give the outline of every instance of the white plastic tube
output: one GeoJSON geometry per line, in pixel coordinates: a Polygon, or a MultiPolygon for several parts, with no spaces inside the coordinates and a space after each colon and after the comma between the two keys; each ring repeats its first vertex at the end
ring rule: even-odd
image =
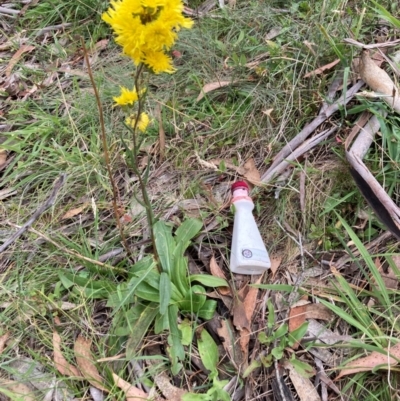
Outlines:
{"type": "Polygon", "coordinates": [[[261,274],[271,267],[270,259],[256,223],[252,211],[254,208],[254,204],[249,196],[249,189],[248,184],[242,181],[238,181],[232,185],[232,192],[233,196],[232,203],[235,209],[234,225],[230,261],[230,270],[234,273],[249,275],[256,274],[261,274]]]}

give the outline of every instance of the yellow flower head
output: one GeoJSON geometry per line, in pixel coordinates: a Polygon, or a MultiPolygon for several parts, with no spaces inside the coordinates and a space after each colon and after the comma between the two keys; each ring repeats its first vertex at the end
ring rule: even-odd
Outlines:
{"type": "Polygon", "coordinates": [[[123,53],[132,58],[135,64],[144,63],[156,73],[165,72],[173,72],[172,62],[165,52],[171,49],[177,38],[177,32],[182,28],[191,28],[194,22],[182,15],[183,5],[182,0],[112,0],[109,9],[102,16],[103,20],[111,26],[116,36],[116,41],[123,49],[123,53]]]}
{"type": "MultiPolygon", "coordinates": [[[[144,112],[143,111],[140,115],[136,126],[141,132],[145,132],[150,122],[150,119],[148,115],[144,112]]],[[[138,118],[134,115],[130,115],[132,116],[126,118],[124,123],[134,129],[135,127],[136,118],[138,118]]]]}
{"type": "Polygon", "coordinates": [[[121,87],[121,92],[120,96],[116,97],[113,97],[113,98],[117,105],[121,106],[132,105],[138,100],[138,95],[136,91],[137,90],[130,90],[124,87],[121,87]]]}
{"type": "MultiPolygon", "coordinates": [[[[126,106],[128,105],[132,106],[139,99],[137,91],[135,89],[131,90],[130,90],[124,87],[121,87],[121,92],[120,96],[116,97],[113,97],[113,99],[116,103],[116,105],[121,106],[126,106]]],[[[145,91],[145,89],[144,89],[140,91],[140,97],[145,91]]]]}

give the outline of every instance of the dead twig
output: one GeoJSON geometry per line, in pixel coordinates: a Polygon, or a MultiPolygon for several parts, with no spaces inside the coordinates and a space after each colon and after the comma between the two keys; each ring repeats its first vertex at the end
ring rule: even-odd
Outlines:
{"type": "Polygon", "coordinates": [[[399,39],[392,41],[382,43],[370,44],[367,45],[350,38],[347,38],[343,39],[344,44],[345,43],[359,47],[364,49],[368,49],[393,47],[400,43],[400,39],[399,39]]]}
{"type": "Polygon", "coordinates": [[[0,254],[5,250],[17,239],[26,231],[27,231],[32,224],[48,209],[54,204],[58,193],[62,186],[65,184],[67,176],[66,174],[62,174],[55,182],[53,185],[53,188],[48,198],[33,214],[24,225],[23,225],[7,240],[0,247],[0,254]]]}
{"type": "MultiPolygon", "coordinates": [[[[318,127],[334,113],[339,110],[339,107],[346,105],[355,95],[364,84],[364,82],[360,80],[346,92],[345,97],[341,96],[338,100],[331,105],[322,113],[318,116],[309,124],[294,138],[282,148],[275,158],[274,161],[267,171],[262,175],[261,179],[263,183],[269,183],[273,178],[277,171],[282,171],[279,166],[282,162],[304,142],[314,131],[318,127]]],[[[321,141],[326,138],[323,137],[319,139],[321,141]]],[[[318,143],[314,143],[315,146],[318,143]]]]}
{"type": "Polygon", "coordinates": [[[272,165],[268,171],[266,172],[262,178],[262,181],[265,183],[269,182],[273,177],[280,174],[295,160],[327,138],[334,132],[337,130],[337,126],[328,130],[326,130],[311,138],[305,141],[302,145],[298,147],[289,155],[277,165],[272,169],[272,165]]]}

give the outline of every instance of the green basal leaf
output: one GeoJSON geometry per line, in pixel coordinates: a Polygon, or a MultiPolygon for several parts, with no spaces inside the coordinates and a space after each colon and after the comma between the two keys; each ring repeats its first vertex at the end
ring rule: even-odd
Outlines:
{"type": "Polygon", "coordinates": [[[60,281],[63,283],[64,287],[69,288],[73,285],[79,286],[84,290],[86,295],[92,298],[107,298],[109,294],[115,291],[118,286],[108,280],[92,280],[91,277],[78,274],[72,274],[68,272],[64,272],[59,274],[60,281]]]}
{"type": "Polygon", "coordinates": [[[113,334],[117,336],[127,336],[131,333],[134,326],[139,319],[142,313],[145,309],[147,305],[146,304],[138,303],[127,310],[121,309],[117,312],[113,318],[112,324],[113,328],[113,334]]]}
{"type": "Polygon", "coordinates": [[[173,375],[177,375],[181,369],[183,365],[179,362],[184,360],[185,356],[185,352],[182,343],[182,335],[177,323],[178,317],[178,309],[176,305],[170,305],[168,308],[168,313],[170,328],[170,333],[168,337],[168,341],[169,347],[167,347],[167,351],[170,357],[171,363],[171,371],[173,375]]]}
{"type": "MultiPolygon", "coordinates": [[[[141,263],[142,270],[131,277],[127,283],[120,284],[117,288],[117,291],[109,296],[109,300],[107,305],[112,304],[114,308],[118,309],[129,303],[133,302],[137,287],[145,280],[151,280],[152,275],[156,274],[159,281],[159,274],[155,270],[156,263],[151,258],[147,258],[145,263],[141,263]]],[[[154,301],[153,297],[150,301],[154,301]]],[[[144,298],[148,300],[150,299],[144,298]]]]}
{"type": "Polygon", "coordinates": [[[128,360],[134,357],[139,350],[140,344],[144,336],[147,332],[150,326],[154,320],[158,312],[158,304],[152,303],[147,305],[140,315],[139,319],[135,323],[132,327],[132,331],[126,345],[126,352],[128,360]]]}
{"type": "Polygon", "coordinates": [[[157,289],[149,285],[149,284],[145,282],[141,282],[138,286],[135,291],[135,296],[144,300],[154,302],[158,304],[160,299],[159,289],[157,289]]]}
{"type": "Polygon", "coordinates": [[[155,242],[162,270],[170,275],[174,265],[174,259],[173,255],[176,247],[174,239],[172,236],[172,228],[163,221],[161,220],[154,224],[153,231],[154,229],[155,242]]]}
{"type": "Polygon", "coordinates": [[[206,394],[201,394],[187,393],[182,396],[182,401],[211,401],[211,400],[210,396],[206,394]]]}
{"type": "Polygon", "coordinates": [[[315,375],[314,369],[307,363],[301,361],[297,359],[293,353],[290,359],[290,362],[299,375],[300,375],[305,378],[309,378],[315,375]]]}
{"type": "Polygon", "coordinates": [[[185,251],[190,243],[191,239],[195,237],[200,231],[203,225],[203,224],[200,220],[193,218],[189,218],[182,223],[175,233],[176,251],[176,256],[182,255],[185,251]]]}
{"type": "Polygon", "coordinates": [[[182,335],[182,339],[181,341],[183,346],[189,346],[191,343],[193,339],[193,330],[192,323],[189,319],[184,319],[182,323],[177,325],[180,330],[182,335]]]}
{"type": "MultiPolygon", "coordinates": [[[[141,291],[144,287],[153,294],[157,293],[158,295],[160,291],[160,285],[161,275],[157,270],[153,269],[145,275],[140,273],[138,279],[148,286],[147,287],[142,285],[140,286],[139,291],[137,289],[134,294],[140,297],[141,291]],[[148,287],[150,287],[154,290],[150,290],[148,287]]],[[[171,294],[170,299],[175,302],[182,300],[183,296],[174,284],[170,283],[171,290],[171,294]]],[[[158,302],[160,300],[158,296],[158,302]]],[[[147,297],[143,299],[148,299],[147,297]]],[[[153,298],[152,301],[157,302],[153,300],[153,298]]]]}
{"type": "Polygon", "coordinates": [[[174,267],[171,272],[171,281],[177,288],[181,294],[186,294],[190,287],[187,275],[188,270],[187,265],[187,258],[181,255],[175,255],[174,260],[175,262],[174,267]]]}
{"type": "Polygon", "coordinates": [[[275,309],[273,304],[271,300],[269,298],[268,300],[268,315],[267,326],[270,330],[274,327],[275,323],[275,309]]]}
{"type": "Polygon", "coordinates": [[[203,286],[197,285],[193,285],[189,290],[185,296],[183,300],[177,303],[179,308],[182,312],[197,313],[202,308],[206,301],[206,292],[203,286]]]}
{"type": "Polygon", "coordinates": [[[147,270],[152,267],[156,268],[156,263],[153,255],[148,255],[144,257],[139,261],[137,262],[129,269],[128,275],[130,279],[133,275],[136,275],[145,270],[147,270]]]}
{"type": "Polygon", "coordinates": [[[293,346],[294,344],[298,342],[303,338],[307,331],[309,323],[308,322],[304,322],[302,325],[295,330],[288,334],[289,339],[288,344],[289,346],[293,346]]]}
{"type": "Polygon", "coordinates": [[[245,370],[243,374],[243,378],[247,378],[254,370],[262,366],[261,362],[257,360],[253,360],[250,364],[245,370]]]}
{"type": "Polygon", "coordinates": [[[211,373],[217,375],[217,366],[219,358],[218,348],[215,342],[211,336],[206,329],[202,329],[199,337],[197,342],[198,344],[198,348],[202,363],[211,373]]]}
{"type": "Polygon", "coordinates": [[[167,273],[163,272],[162,272],[160,276],[159,296],[160,312],[161,315],[164,315],[166,312],[171,299],[171,282],[169,277],[167,273]]]}
{"type": "Polygon", "coordinates": [[[155,334],[159,334],[165,330],[169,330],[169,320],[168,313],[162,314],[158,313],[155,319],[155,325],[154,330],[155,334]]]}
{"type": "Polygon", "coordinates": [[[200,283],[208,287],[213,287],[211,288],[218,287],[222,287],[229,286],[226,280],[222,278],[213,276],[211,275],[203,274],[199,274],[197,275],[193,275],[189,276],[189,281],[191,282],[195,281],[200,283]]]}
{"type": "Polygon", "coordinates": [[[197,315],[201,318],[206,320],[210,320],[214,317],[217,305],[217,301],[215,300],[207,299],[204,304],[198,312],[197,315]]]}
{"type": "Polygon", "coordinates": [[[277,360],[278,360],[282,359],[283,355],[283,349],[279,347],[275,348],[273,348],[271,352],[272,356],[277,360]]]}
{"type": "Polygon", "coordinates": [[[280,338],[285,335],[288,331],[288,326],[285,322],[285,324],[282,324],[275,332],[272,336],[273,340],[280,338]]]}
{"type": "Polygon", "coordinates": [[[265,345],[269,345],[272,341],[272,339],[271,338],[267,336],[265,332],[259,332],[258,335],[258,339],[261,344],[265,345]]]}

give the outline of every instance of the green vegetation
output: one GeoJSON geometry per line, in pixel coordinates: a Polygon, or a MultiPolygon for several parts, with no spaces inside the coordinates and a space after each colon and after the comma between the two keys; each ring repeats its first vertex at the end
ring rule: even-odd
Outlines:
{"type": "MultiPolygon", "coordinates": [[[[318,114],[334,79],[343,79],[335,98],[357,77],[354,65],[360,50],[343,42],[348,37],[367,44],[399,37],[399,15],[394,1],[252,1],[218,6],[194,16],[194,28],[182,31],[172,51],[176,73],[150,77],[144,106],[152,121],[145,133],[137,132],[137,148],[132,148],[132,132],[124,123],[126,115],[112,102],[122,85],[131,88],[135,68],[130,60],[122,56],[101,16],[108,6],[108,1],[80,0],[45,0],[28,4],[21,15],[6,15],[0,27],[0,58],[4,67],[0,72],[0,246],[46,202],[59,175],[67,174],[66,183],[59,189],[53,205],[0,254],[0,339],[9,337],[3,349],[0,341],[0,392],[17,399],[4,381],[10,379],[30,385],[34,367],[66,392],[65,399],[87,397],[96,380],[61,373],[55,358],[54,332],[61,336],[61,351],[68,363],[77,367],[75,347],[78,335],[91,340],[92,360],[101,377],[106,399],[123,400],[126,394],[111,375],[115,374],[148,394],[157,391],[172,400],[157,377],[163,373],[185,401],[272,398],[275,379],[296,393],[286,372],[288,364],[308,380],[318,369],[315,358],[321,358],[325,375],[332,379],[350,362],[375,352],[387,355],[399,337],[400,266],[397,240],[387,237],[378,241],[385,229],[371,211],[351,178],[345,158],[344,143],[361,112],[390,112],[380,119],[380,131],[364,161],[397,205],[399,201],[400,120],[383,102],[358,96],[332,116],[319,131],[337,125],[337,133],[294,162],[287,178],[253,189],[256,217],[271,256],[281,262],[278,271],[267,275],[260,282],[230,275],[228,265],[233,216],[229,208],[229,184],[246,176],[243,165],[251,158],[262,174],[280,149],[318,114]],[[333,316],[329,321],[318,320],[340,340],[325,344],[309,332],[308,321],[289,332],[289,312],[298,300],[322,304],[333,316]],[[98,109],[80,38],[84,41],[103,109],[112,181],[107,170],[98,109]],[[304,76],[337,59],[341,62],[319,73],[304,76]],[[144,178],[149,201],[144,198],[138,177],[144,178]],[[113,204],[113,182],[117,190],[117,214],[113,204]],[[150,205],[155,223],[150,227],[147,211],[150,205]],[[215,263],[226,278],[219,277],[210,264],[215,263]],[[21,368],[21,360],[29,361],[31,368],[21,368]],[[18,54],[23,45],[33,47],[18,54]],[[209,92],[204,85],[215,83],[209,92]]],[[[343,376],[328,390],[330,399],[361,400],[393,400],[398,386],[398,368],[394,363],[343,376]]],[[[203,9],[204,3],[189,1],[188,10],[203,9]]],[[[397,54],[399,46],[389,49],[389,56],[397,54]]],[[[43,390],[36,386],[37,396],[43,398],[43,390]]],[[[390,65],[382,65],[393,76],[390,65]]],[[[11,6],[21,11],[24,4],[11,6]]]]}

